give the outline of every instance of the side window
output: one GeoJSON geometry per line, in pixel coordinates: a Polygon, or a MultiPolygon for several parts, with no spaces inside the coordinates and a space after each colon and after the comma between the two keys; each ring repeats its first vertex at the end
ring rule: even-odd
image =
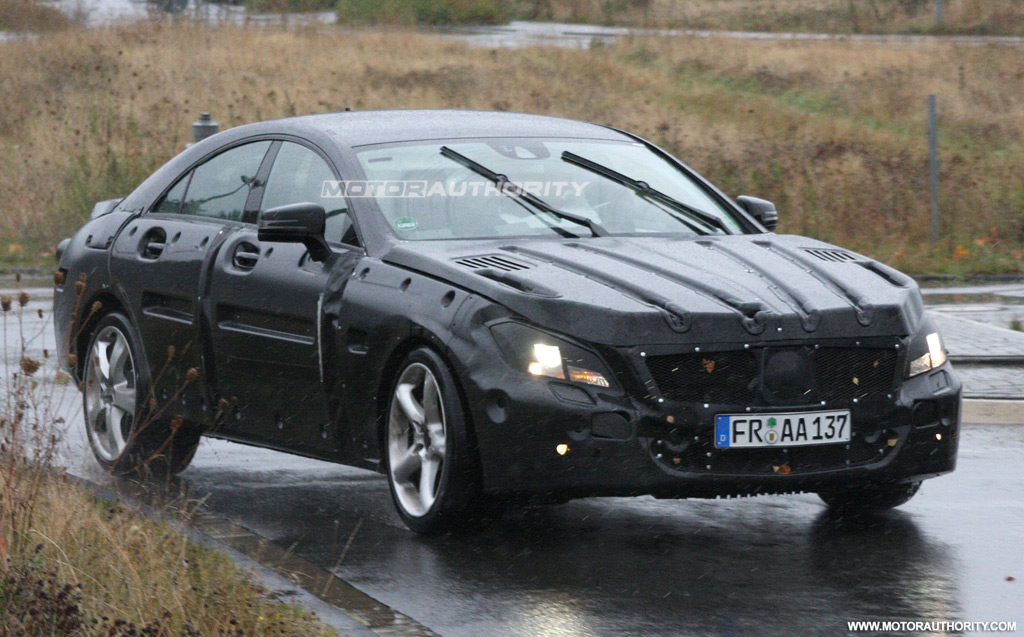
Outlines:
{"type": "Polygon", "coordinates": [[[263,196],[261,209],[264,210],[288,204],[312,202],[322,205],[326,212],[326,227],[325,236],[328,241],[341,242],[358,245],[344,198],[340,196],[324,196],[324,182],[335,181],[336,177],[324,159],[307,147],[291,142],[283,142],[272,167],[263,196]]]}
{"type": "Polygon", "coordinates": [[[255,177],[271,142],[263,141],[248,144],[228,150],[214,157],[195,169],[181,208],[181,214],[194,215],[237,221],[242,221],[245,204],[251,188],[255,186],[255,177]]]}
{"type": "Polygon", "coordinates": [[[171,213],[176,214],[180,212],[186,189],[188,185],[191,172],[179,179],[179,180],[165,195],[153,209],[153,212],[160,213],[171,213]]]}

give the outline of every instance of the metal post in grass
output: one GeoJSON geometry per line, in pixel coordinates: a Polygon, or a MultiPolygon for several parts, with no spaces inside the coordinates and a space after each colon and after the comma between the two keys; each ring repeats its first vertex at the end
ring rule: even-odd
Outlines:
{"type": "Polygon", "coordinates": [[[193,140],[193,144],[203,140],[219,131],[219,122],[213,121],[209,112],[202,112],[198,120],[192,124],[193,140]]]}
{"type": "Polygon", "coordinates": [[[939,164],[938,153],[937,104],[936,95],[932,94],[928,96],[928,124],[929,146],[930,190],[931,238],[933,243],[937,243],[940,237],[939,208],[939,164]]]}
{"type": "Polygon", "coordinates": [[[942,26],[944,22],[944,0],[935,0],[935,17],[937,26],[942,26]]]}

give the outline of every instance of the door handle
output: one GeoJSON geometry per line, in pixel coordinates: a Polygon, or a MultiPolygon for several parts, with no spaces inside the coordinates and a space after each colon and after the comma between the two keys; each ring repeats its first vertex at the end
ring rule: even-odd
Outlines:
{"type": "Polygon", "coordinates": [[[252,270],[256,265],[259,259],[260,251],[258,247],[248,242],[242,242],[235,248],[232,258],[232,262],[235,267],[242,270],[252,270]]]}
{"type": "Polygon", "coordinates": [[[155,260],[159,258],[167,247],[165,231],[161,228],[154,228],[146,233],[141,242],[139,248],[139,252],[142,258],[150,260],[155,260]]]}
{"type": "Polygon", "coordinates": [[[166,243],[162,242],[152,241],[145,244],[143,251],[143,257],[150,259],[155,259],[159,258],[166,247],[166,243]]]}

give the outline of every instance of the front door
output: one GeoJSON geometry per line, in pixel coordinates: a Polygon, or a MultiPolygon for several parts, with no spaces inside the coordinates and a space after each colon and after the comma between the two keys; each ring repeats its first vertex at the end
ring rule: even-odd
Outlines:
{"type": "MultiPolygon", "coordinates": [[[[259,242],[255,225],[247,224],[227,240],[215,259],[210,278],[209,308],[218,397],[232,411],[223,424],[222,436],[250,440],[284,449],[316,455],[329,454],[335,443],[330,437],[328,405],[324,389],[321,307],[329,273],[339,258],[335,255],[324,262],[314,262],[302,244],[259,242]]],[[[328,212],[327,237],[335,253],[344,249],[339,243],[351,225],[342,199],[322,198],[323,182],[339,178],[323,154],[313,149],[293,142],[278,142],[272,152],[273,163],[262,198],[261,210],[288,204],[307,202],[321,203],[328,212]]]]}

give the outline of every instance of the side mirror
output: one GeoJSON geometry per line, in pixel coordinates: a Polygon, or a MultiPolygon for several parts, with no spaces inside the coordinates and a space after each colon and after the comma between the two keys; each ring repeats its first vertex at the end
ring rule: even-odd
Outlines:
{"type": "Polygon", "coordinates": [[[305,202],[276,207],[262,212],[258,220],[258,237],[259,241],[289,243],[303,243],[307,248],[313,261],[323,262],[332,254],[324,237],[326,222],[326,213],[322,206],[315,203],[305,202]]]}
{"type": "Polygon", "coordinates": [[[740,196],[735,199],[739,205],[769,231],[774,233],[778,224],[778,214],[775,205],[770,201],[748,196],[740,196]]]}

